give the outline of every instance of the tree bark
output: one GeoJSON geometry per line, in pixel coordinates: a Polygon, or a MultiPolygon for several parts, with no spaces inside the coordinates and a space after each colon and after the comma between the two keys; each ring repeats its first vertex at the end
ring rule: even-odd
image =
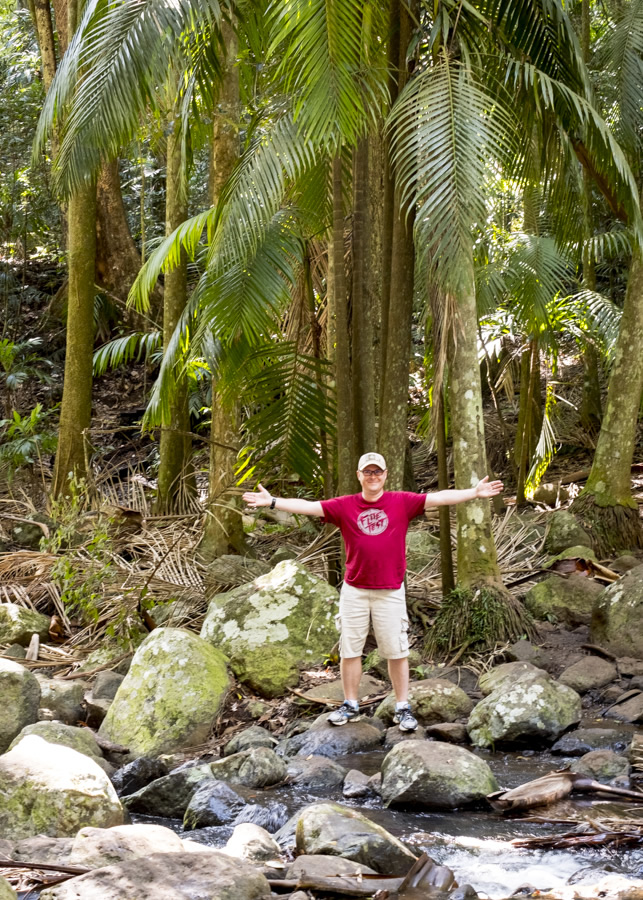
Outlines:
{"type": "MultiPolygon", "coordinates": [[[[440,539],[441,572],[442,594],[444,598],[452,592],[455,586],[451,540],[450,507],[446,505],[439,507],[440,539]]],[[[438,473],[438,491],[449,489],[449,482],[446,435],[446,421],[444,404],[445,400],[442,386],[435,400],[436,406],[436,442],[438,473]]]]}
{"type": "MultiPolygon", "coordinates": [[[[191,491],[189,483],[186,479],[191,450],[190,423],[188,404],[188,385],[185,377],[177,372],[170,405],[170,421],[162,427],[160,441],[160,458],[156,506],[157,513],[166,514],[176,510],[185,496],[185,490],[191,491]]],[[[186,220],[188,211],[187,195],[182,183],[181,139],[178,130],[178,123],[176,119],[167,140],[166,209],[166,235],[170,234],[186,220]]],[[[187,302],[187,261],[183,250],[180,264],[165,275],[163,315],[163,347],[167,347],[187,302]]]]}
{"type": "Polygon", "coordinates": [[[68,297],[65,367],[57,452],[55,463],[52,491],[54,498],[64,495],[72,478],[86,477],[86,441],[91,422],[94,322],[93,308],[94,302],[96,187],[94,182],[85,185],[70,196],[68,207],[68,297]]]}
{"type": "Polygon", "coordinates": [[[56,53],[51,11],[49,0],[34,0],[33,11],[35,28],[40,51],[45,92],[48,92],[56,70],[56,53]]]}

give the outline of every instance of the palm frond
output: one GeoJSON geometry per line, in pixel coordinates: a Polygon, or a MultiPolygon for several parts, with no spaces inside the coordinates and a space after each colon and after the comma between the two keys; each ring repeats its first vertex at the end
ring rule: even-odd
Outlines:
{"type": "Polygon", "coordinates": [[[93,357],[93,370],[95,376],[101,376],[109,369],[116,368],[136,358],[137,361],[150,359],[160,350],[162,343],[162,335],[160,331],[154,331],[145,333],[137,332],[117,338],[105,344],[96,350],[93,357]]]}
{"type": "Polygon", "coordinates": [[[643,84],[643,2],[639,0],[630,0],[622,9],[620,17],[608,31],[599,51],[599,58],[602,66],[615,76],[615,86],[618,105],[618,128],[623,140],[635,159],[640,152],[642,139],[643,111],[641,100],[641,84],[643,84]]]}

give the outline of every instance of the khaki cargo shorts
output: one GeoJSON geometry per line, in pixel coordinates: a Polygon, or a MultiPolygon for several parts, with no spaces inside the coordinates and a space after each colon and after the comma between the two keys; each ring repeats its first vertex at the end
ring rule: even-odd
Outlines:
{"type": "Polygon", "coordinates": [[[357,588],[344,583],[340,593],[339,613],[335,620],[340,633],[340,657],[345,658],[361,657],[368,633],[371,619],[379,651],[383,658],[394,659],[407,657],[409,653],[408,636],[408,616],[406,606],[404,585],[395,590],[376,590],[357,588]]]}

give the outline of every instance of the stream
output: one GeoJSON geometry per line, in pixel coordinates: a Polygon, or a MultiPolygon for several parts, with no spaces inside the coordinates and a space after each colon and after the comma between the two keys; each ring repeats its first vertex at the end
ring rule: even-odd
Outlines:
{"type": "MultiPolygon", "coordinates": [[[[574,826],[541,824],[503,817],[490,810],[424,811],[382,809],[380,798],[352,800],[343,797],[340,791],[314,795],[291,787],[283,787],[270,791],[271,798],[284,804],[291,816],[304,805],[328,799],[359,810],[407,844],[418,854],[425,850],[436,863],[447,865],[453,870],[459,885],[471,884],[482,897],[506,898],[525,885],[544,891],[563,887],[595,883],[608,874],[616,873],[631,878],[643,878],[643,848],[618,850],[608,849],[545,850],[517,848],[510,843],[514,838],[570,832],[574,826]]],[[[562,767],[571,760],[545,752],[479,752],[493,771],[501,788],[512,788],[562,767]]],[[[643,819],[643,806],[592,799],[587,795],[575,795],[560,805],[535,812],[557,818],[618,816],[643,819]]],[[[162,824],[193,840],[218,848],[224,846],[234,826],[208,827],[185,833],[180,821],[133,815],[133,821],[162,824]]],[[[337,762],[349,769],[354,768],[371,775],[379,770],[386,751],[374,751],[345,757],[337,762]]]]}

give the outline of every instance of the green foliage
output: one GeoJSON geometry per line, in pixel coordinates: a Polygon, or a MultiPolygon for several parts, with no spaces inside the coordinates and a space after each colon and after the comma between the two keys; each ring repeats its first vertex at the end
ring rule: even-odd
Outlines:
{"type": "Polygon", "coordinates": [[[42,381],[49,381],[48,375],[43,371],[43,366],[51,364],[33,351],[42,344],[42,338],[35,337],[21,342],[14,342],[6,338],[0,339],[0,384],[4,383],[8,393],[12,395],[28,380],[35,377],[42,381]]]}
{"type": "Polygon", "coordinates": [[[37,404],[31,412],[23,417],[15,410],[10,418],[0,419],[0,463],[5,466],[10,481],[18,468],[28,465],[32,465],[43,456],[54,452],[57,444],[57,436],[53,428],[48,425],[52,411],[43,411],[42,404],[37,404]]]}
{"type": "Polygon", "coordinates": [[[94,375],[100,376],[110,369],[114,369],[133,360],[139,361],[159,362],[161,358],[162,335],[160,331],[151,332],[136,332],[113,339],[95,351],[93,359],[94,375]]]}

